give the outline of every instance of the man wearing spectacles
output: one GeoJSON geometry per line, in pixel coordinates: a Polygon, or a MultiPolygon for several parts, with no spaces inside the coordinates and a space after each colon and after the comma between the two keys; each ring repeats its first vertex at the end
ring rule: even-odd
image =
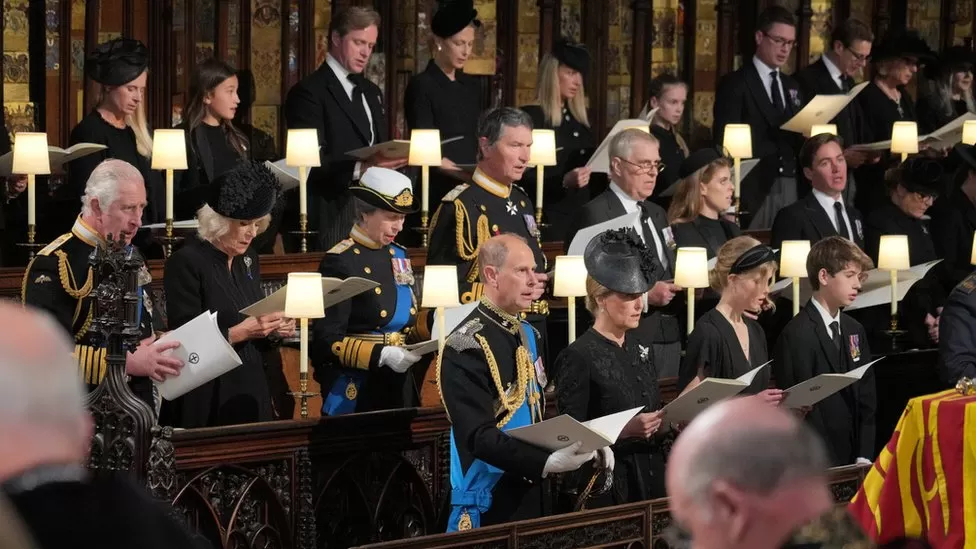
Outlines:
{"type": "MultiPolygon", "coordinates": [[[[666,271],[665,280],[674,279],[674,240],[664,209],[648,200],[655,188],[661,170],[677,169],[661,163],[659,141],[645,130],[633,128],[622,131],[611,139],[608,149],[610,161],[609,177],[611,181],[608,189],[583,206],[570,233],[564,241],[564,246],[568,247],[579,230],[637,211],[641,214],[634,228],[666,271]]],[[[658,376],[662,377],[677,376],[680,359],[680,346],[681,330],[677,315],[682,309],[679,302],[671,302],[680,289],[671,282],[659,281],[647,292],[645,313],[636,332],[642,344],[651,348],[658,376]]]]}
{"type": "Polygon", "coordinates": [[[769,229],[778,210],[797,200],[796,175],[796,156],[803,139],[797,134],[781,130],[780,126],[797,113],[802,106],[802,95],[796,81],[788,75],[783,74],[780,69],[790,58],[796,40],[796,22],[792,13],[780,6],[770,6],[760,14],[755,35],[756,53],[751,62],[743,64],[741,68],[723,77],[718,85],[714,107],[714,124],[716,145],[722,148],[726,124],[745,123],[750,125],[753,157],[760,159],[760,163],[742,183],[742,209],[752,216],[749,229],[769,229]]]}
{"type": "MultiPolygon", "coordinates": [[[[831,48],[823,54],[819,60],[796,73],[795,77],[799,83],[805,99],[810,100],[817,95],[841,94],[849,92],[854,87],[854,77],[864,69],[870,57],[874,36],[870,28],[864,23],[856,19],[848,19],[833,29],[831,36],[831,48]]],[[[844,153],[848,169],[848,184],[843,196],[848,204],[853,204],[855,184],[852,170],[879,157],[876,153],[857,149],[851,146],[865,141],[860,133],[861,116],[857,102],[852,102],[829,123],[836,125],[838,135],[847,146],[844,153]]]]}

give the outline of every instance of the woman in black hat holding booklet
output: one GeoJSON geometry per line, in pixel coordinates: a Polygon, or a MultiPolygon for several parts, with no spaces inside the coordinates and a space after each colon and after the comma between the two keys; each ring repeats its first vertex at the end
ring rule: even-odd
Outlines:
{"type": "Polygon", "coordinates": [[[581,422],[638,407],[645,407],[625,426],[613,448],[615,463],[612,474],[612,486],[606,478],[593,481],[589,491],[592,501],[586,501],[587,485],[593,472],[591,466],[584,466],[581,482],[566,482],[578,508],[582,503],[591,508],[664,497],[664,460],[659,431],[662,420],[658,373],[651,349],[640,344],[629,332],[638,326],[643,310],[642,295],[665,275],[665,270],[632,228],[601,233],[589,243],[584,253],[584,260],[588,275],[586,282],[586,307],[594,317],[594,325],[557,356],[555,366],[558,413],[569,415],[581,422]]]}
{"type": "Polygon", "coordinates": [[[217,426],[274,420],[268,374],[281,375],[279,363],[266,368],[263,352],[273,347],[270,338],[293,336],[295,323],[278,313],[257,317],[240,314],[241,310],[263,299],[258,255],[251,246],[253,239],[267,228],[281,188],[276,178],[263,164],[248,161],[239,164],[216,178],[210,185],[206,203],[196,212],[199,223],[198,238],[191,239],[166,261],[164,282],[169,329],[176,329],[206,311],[217,312],[217,325],[242,361],[241,365],[174,400],[163,404],[160,423],[185,428],[217,426]]]}

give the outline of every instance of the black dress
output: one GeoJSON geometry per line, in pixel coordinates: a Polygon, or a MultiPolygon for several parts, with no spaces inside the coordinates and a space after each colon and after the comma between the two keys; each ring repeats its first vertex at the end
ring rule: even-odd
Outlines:
{"type": "MultiPolygon", "coordinates": [[[[712,309],[700,317],[689,337],[685,358],[682,364],[678,382],[678,391],[682,390],[701,372],[703,376],[729,379],[738,377],[763,364],[769,360],[764,330],[758,322],[748,318],[743,318],[748,330],[749,342],[749,358],[745,356],[733,327],[727,319],[716,309],[712,309]]],[[[756,394],[768,388],[771,376],[769,368],[765,368],[755,376],[752,384],[744,390],[742,394],[756,394]]]]}
{"type": "Polygon", "coordinates": [[[221,126],[212,126],[202,123],[190,132],[185,125],[180,127],[185,130],[188,169],[177,172],[174,182],[174,191],[175,195],[174,206],[176,219],[192,219],[197,211],[206,201],[206,187],[217,177],[233,168],[244,159],[242,155],[235,150],[228,140],[226,130],[221,126]]]}
{"type": "MultiPolygon", "coordinates": [[[[228,256],[207,241],[193,239],[167,259],[164,279],[169,329],[175,329],[208,310],[217,313],[217,324],[226,338],[230,328],[244,321],[247,316],[237,312],[263,298],[257,253],[250,249],[242,256],[234,257],[228,270],[228,256]]],[[[243,364],[171,402],[165,402],[160,423],[187,428],[248,423],[273,420],[271,394],[262,351],[269,347],[267,340],[250,340],[233,345],[243,364]]]]}
{"type": "Polygon", "coordinates": [[[670,197],[659,196],[678,181],[678,175],[680,167],[686,156],[684,149],[680,146],[678,134],[673,129],[669,130],[652,122],[650,126],[650,133],[659,141],[659,151],[661,162],[665,163],[665,169],[659,172],[651,199],[665,208],[670,202],[670,197]]]}
{"type": "Polygon", "coordinates": [[[916,104],[916,109],[918,120],[918,131],[920,135],[930,133],[938,129],[947,124],[956,118],[968,112],[968,107],[965,100],[950,100],[951,104],[951,114],[946,114],[939,103],[937,98],[929,94],[920,94],[916,104]]]}
{"type": "MultiPolygon", "coordinates": [[[[622,347],[591,328],[557,356],[555,370],[559,413],[569,415],[581,422],[641,406],[645,407],[644,412],[657,411],[661,406],[658,375],[650,348],[638,344],[633,337],[627,336],[622,347]]],[[[609,492],[587,503],[588,508],[602,507],[664,497],[664,456],[660,445],[662,436],[655,434],[650,440],[638,439],[619,440],[612,447],[615,457],[613,486],[609,492]]],[[[583,467],[580,480],[582,484],[589,480],[591,467],[583,467]]]]}
{"type": "Polygon", "coordinates": [[[725,242],[742,234],[741,229],[733,223],[724,219],[713,219],[700,215],[691,222],[675,223],[671,225],[675,242],[678,247],[704,247],[707,251],[708,258],[710,259],[716,256],[718,251],[725,242]]]}
{"type": "MultiPolygon", "coordinates": [[[[597,143],[591,129],[577,120],[565,104],[562,109],[562,119],[560,125],[554,128],[545,118],[542,108],[538,104],[521,107],[532,118],[534,129],[554,129],[557,152],[557,165],[544,168],[544,220],[550,227],[546,229],[546,233],[558,239],[565,235],[573,215],[596,194],[592,192],[597,174],[592,174],[588,186],[578,189],[568,189],[563,186],[563,179],[566,173],[585,165],[594,151],[597,143]]],[[[534,170],[524,175],[520,184],[528,190],[531,196],[535,198],[536,174],[534,170]]]]}
{"type": "Polygon", "coordinates": [[[930,228],[937,255],[943,258],[949,278],[948,283],[953,287],[967,277],[973,270],[973,266],[970,262],[973,236],[976,231],[976,204],[959,187],[952,192],[939,198],[928,212],[931,218],[930,228]]]}
{"type": "MultiPolygon", "coordinates": [[[[916,114],[912,98],[904,87],[898,87],[901,94],[899,102],[894,101],[880,89],[876,83],[872,81],[855,98],[862,116],[862,142],[867,143],[890,140],[893,123],[897,121],[916,121],[916,114]]],[[[900,157],[885,151],[878,162],[871,164],[865,164],[856,169],[857,193],[855,199],[855,206],[862,214],[866,215],[887,201],[884,180],[885,169],[900,161],[900,157]]]]}

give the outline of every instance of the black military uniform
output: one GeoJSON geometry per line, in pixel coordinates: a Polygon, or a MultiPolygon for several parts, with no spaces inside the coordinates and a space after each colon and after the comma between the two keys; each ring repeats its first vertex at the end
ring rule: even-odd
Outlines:
{"type": "Polygon", "coordinates": [[[955,287],[946,300],[939,324],[939,344],[940,371],[942,378],[950,385],[955,384],[961,377],[976,378],[976,355],[972,352],[976,343],[976,283],[976,272],[973,272],[955,287]]]}
{"type": "MultiPolygon", "coordinates": [[[[544,168],[544,222],[551,226],[546,232],[557,240],[563,238],[577,209],[586,203],[591,197],[591,185],[577,189],[567,189],[562,184],[566,173],[585,165],[593,153],[597,144],[591,128],[577,120],[564,101],[558,125],[552,121],[538,104],[521,107],[532,119],[534,129],[554,129],[557,160],[557,165],[544,168]]],[[[583,74],[584,81],[589,68],[590,56],[583,45],[563,39],[554,46],[552,54],[563,64],[583,74]]],[[[523,182],[531,181],[533,186],[537,180],[534,171],[523,177],[523,182]]],[[[591,184],[595,178],[591,176],[591,184]]]]}
{"type": "Polygon", "coordinates": [[[541,421],[544,399],[537,381],[536,352],[537,336],[531,326],[483,299],[479,305],[448,338],[438,372],[438,388],[452,424],[451,455],[452,512],[448,522],[448,532],[543,516],[545,511],[541,477],[550,454],[545,450],[510,437],[502,431],[541,421]]]}
{"type": "MultiPolygon", "coordinates": [[[[316,377],[325,391],[323,413],[333,415],[416,405],[417,390],[410,373],[399,373],[380,365],[380,355],[385,345],[403,346],[408,338],[420,340],[430,336],[426,326],[416,327],[418,304],[413,288],[414,277],[406,250],[394,243],[384,246],[371,239],[355,224],[349,237],[328,251],[319,266],[319,272],[324,276],[344,279],[353,276],[362,277],[378,282],[381,286],[331,307],[323,318],[314,322],[311,351],[316,377]]],[[[357,185],[350,188],[356,194],[357,185]]]]}
{"type": "MultiPolygon", "coordinates": [[[[79,217],[70,232],[63,235],[38,252],[25,271],[22,287],[21,298],[23,303],[49,311],[75,341],[75,353],[82,378],[90,390],[94,389],[104,377],[107,371],[106,348],[95,345],[94,334],[89,331],[93,316],[93,302],[91,298],[95,276],[88,260],[96,246],[105,246],[105,239],[79,217]]],[[[143,338],[153,334],[152,313],[152,302],[147,292],[142,290],[140,322],[143,338]]],[[[131,386],[136,395],[153,406],[152,385],[149,379],[140,377],[132,379],[131,386]]],[[[145,286],[151,281],[147,270],[140,277],[140,284],[145,286]]]]}
{"type": "MultiPolygon", "coordinates": [[[[461,303],[469,303],[482,299],[483,285],[479,280],[478,250],[483,243],[493,236],[506,233],[516,234],[524,238],[534,255],[537,273],[547,270],[547,260],[542,251],[539,231],[535,221],[533,204],[525,191],[516,185],[506,185],[491,178],[478,168],[473,175],[474,184],[461,184],[444,197],[433,218],[426,265],[457,265],[461,303]]],[[[548,315],[548,302],[541,300],[534,303],[529,319],[538,330],[537,322],[544,325],[544,315],[548,315]]]]}

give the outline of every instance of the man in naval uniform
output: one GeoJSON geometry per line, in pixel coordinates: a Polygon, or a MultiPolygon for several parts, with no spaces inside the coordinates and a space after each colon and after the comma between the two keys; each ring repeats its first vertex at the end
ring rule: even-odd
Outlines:
{"type": "Polygon", "coordinates": [[[408,371],[421,357],[404,347],[408,333],[419,340],[430,338],[426,328],[414,329],[417,318],[417,300],[413,290],[414,276],[406,250],[393,241],[403,227],[405,216],[417,210],[410,179],[397,171],[371,166],[350,190],[355,201],[356,221],[347,239],[341,241],[326,253],[318,269],[323,276],[343,279],[354,276],[377,281],[381,286],[330,307],[323,318],[313,322],[312,358],[317,379],[328,392],[324,399],[323,414],[330,415],[412,406],[416,405],[417,389],[408,371]]]}
{"type": "Polygon", "coordinates": [[[573,471],[599,454],[604,467],[613,470],[613,454],[609,447],[578,454],[579,442],[552,453],[511,437],[505,431],[542,421],[544,401],[539,380],[543,367],[537,349],[538,337],[534,329],[516,315],[529,306],[538,284],[533,251],[519,235],[505,234],[488,239],[480,245],[477,259],[484,289],[479,305],[447,340],[437,378],[441,397],[451,421],[451,512],[448,522],[448,532],[476,528],[480,526],[539,517],[544,515],[542,480],[551,474],[573,471]]]}
{"type": "Polygon", "coordinates": [[[546,259],[542,251],[539,229],[534,216],[535,209],[529,197],[515,182],[521,179],[526,169],[532,143],[532,120],[524,111],[510,107],[502,107],[484,112],[478,126],[478,164],[473,176],[473,184],[461,184],[444,196],[433,217],[426,265],[457,265],[461,303],[470,303],[481,299],[484,289],[478,258],[481,246],[491,237],[505,233],[519,235],[527,242],[535,261],[531,301],[522,313],[537,330],[544,334],[545,318],[548,314],[548,303],[542,299],[548,280],[546,259]]]}
{"type": "MultiPolygon", "coordinates": [[[[96,345],[94,335],[89,331],[93,316],[94,303],[92,298],[94,275],[89,259],[96,246],[105,247],[110,237],[128,246],[141,224],[142,213],[147,201],[142,175],[135,167],[121,160],[109,159],[98,165],[87,181],[81,213],[70,232],[61,236],[40,251],[27,267],[22,284],[22,302],[50,312],[64,329],[74,338],[76,356],[82,378],[91,390],[99,384],[106,374],[106,348],[96,345]]],[[[134,377],[131,386],[135,394],[152,406],[152,384],[148,377],[158,381],[178,374],[183,365],[182,361],[164,353],[181,345],[175,341],[154,345],[151,302],[145,289],[151,280],[147,270],[142,271],[139,282],[143,289],[140,296],[140,324],[144,339],[134,352],[127,354],[126,373],[134,377]]]]}

